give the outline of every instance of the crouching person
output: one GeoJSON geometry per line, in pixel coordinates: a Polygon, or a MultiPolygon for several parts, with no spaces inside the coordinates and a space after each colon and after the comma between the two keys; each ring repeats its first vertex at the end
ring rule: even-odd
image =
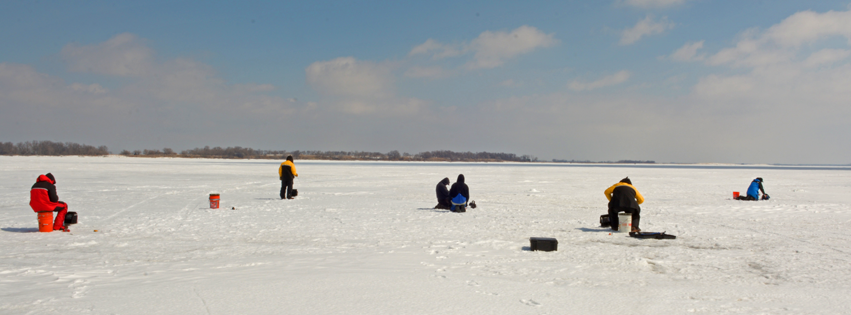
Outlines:
{"type": "Polygon", "coordinates": [[[639,224],[640,222],[640,209],[639,204],[643,203],[644,198],[631,183],[630,179],[627,177],[605,190],[605,194],[609,201],[608,206],[608,212],[612,230],[617,231],[619,224],[618,213],[623,212],[632,214],[632,232],[640,232],[639,224]]]}
{"type": "Polygon", "coordinates": [[[436,189],[436,195],[438,203],[433,209],[450,209],[452,205],[449,191],[446,187],[450,184],[450,180],[448,178],[444,178],[442,181],[437,184],[436,189]]]}
{"type": "Polygon", "coordinates": [[[51,211],[58,212],[53,225],[53,230],[65,230],[64,223],[66,214],[68,210],[68,206],[65,202],[59,201],[55,185],[56,181],[54,177],[51,173],[38,176],[36,183],[32,186],[31,193],[31,198],[30,205],[34,212],[46,212],[51,211]]]}

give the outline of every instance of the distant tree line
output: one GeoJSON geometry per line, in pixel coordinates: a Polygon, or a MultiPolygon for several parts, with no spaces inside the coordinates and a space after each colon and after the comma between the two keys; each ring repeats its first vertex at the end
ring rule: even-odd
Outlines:
{"type": "Polygon", "coordinates": [[[178,154],[168,147],[161,150],[155,149],[137,150],[133,151],[123,150],[120,154],[125,156],[148,157],[164,157],[207,158],[244,159],[282,159],[291,154],[295,159],[310,160],[362,160],[405,161],[495,161],[536,162],[538,158],[527,155],[518,156],[515,154],[482,152],[474,153],[470,152],[436,151],[423,152],[413,155],[395,150],[386,153],[361,151],[307,151],[297,150],[293,151],[279,150],[258,150],[250,148],[236,147],[212,147],[206,146],[202,148],[198,148],[182,151],[178,154]]]}
{"type": "Polygon", "coordinates": [[[597,161],[581,160],[583,161],[575,160],[566,160],[554,159],[551,161],[558,163],[600,163],[604,164],[606,163],[613,164],[617,163],[618,164],[655,164],[655,161],[649,160],[643,161],[645,160],[620,160],[615,162],[609,161],[597,161]]]}
{"type": "Polygon", "coordinates": [[[111,154],[106,146],[95,147],[90,145],[80,144],[69,142],[33,141],[23,142],[14,144],[10,142],[0,143],[0,155],[23,155],[27,156],[34,155],[60,156],[71,155],[94,156],[102,156],[111,154]]]}

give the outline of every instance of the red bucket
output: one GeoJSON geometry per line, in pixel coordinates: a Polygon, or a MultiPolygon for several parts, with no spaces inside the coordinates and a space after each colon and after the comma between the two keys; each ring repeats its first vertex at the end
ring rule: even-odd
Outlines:
{"type": "Polygon", "coordinates": [[[53,211],[45,211],[43,212],[38,212],[38,220],[39,232],[53,232],[53,211]]]}
{"type": "Polygon", "coordinates": [[[733,199],[737,199],[739,197],[740,193],[739,192],[735,192],[734,190],[733,195],[733,199]]]}
{"type": "Polygon", "coordinates": [[[213,209],[218,209],[219,207],[220,195],[218,194],[210,194],[209,200],[210,202],[210,208],[213,209]]]}

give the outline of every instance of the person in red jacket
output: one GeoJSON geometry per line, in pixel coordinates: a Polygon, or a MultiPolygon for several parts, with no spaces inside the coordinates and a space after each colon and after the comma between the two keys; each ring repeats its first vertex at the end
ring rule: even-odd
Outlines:
{"type": "Polygon", "coordinates": [[[54,211],[58,213],[55,219],[53,230],[61,230],[65,229],[64,226],[65,216],[68,210],[68,206],[65,202],[59,201],[55,185],[56,181],[54,177],[51,173],[38,176],[36,183],[32,186],[30,206],[36,212],[54,211]]]}

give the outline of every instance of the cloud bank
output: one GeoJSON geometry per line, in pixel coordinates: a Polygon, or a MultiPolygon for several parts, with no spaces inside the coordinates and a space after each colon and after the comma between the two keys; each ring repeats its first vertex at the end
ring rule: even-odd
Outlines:
{"type": "Polygon", "coordinates": [[[553,34],[546,34],[534,27],[524,25],[509,32],[499,31],[485,31],[468,43],[452,44],[444,44],[432,39],[428,39],[422,44],[416,46],[409,52],[409,56],[427,55],[434,59],[440,59],[472,54],[472,59],[464,65],[468,69],[490,69],[502,66],[507,61],[520,55],[529,53],[539,48],[550,47],[558,43],[553,34]]]}

